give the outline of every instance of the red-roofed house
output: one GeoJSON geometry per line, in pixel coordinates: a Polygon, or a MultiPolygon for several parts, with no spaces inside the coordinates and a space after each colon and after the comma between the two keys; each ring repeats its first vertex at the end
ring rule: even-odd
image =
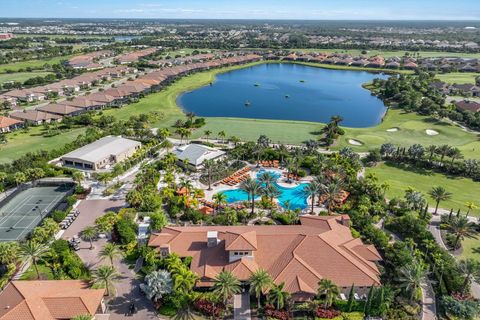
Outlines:
{"type": "Polygon", "coordinates": [[[12,131],[18,128],[23,127],[23,122],[18,120],[14,119],[8,117],[0,116],[0,132],[4,133],[12,131]]]}
{"type": "Polygon", "coordinates": [[[301,225],[253,226],[213,226],[167,227],[157,233],[153,233],[148,244],[159,251],[160,256],[166,256],[171,253],[175,253],[182,257],[192,257],[190,269],[199,276],[197,287],[210,287],[218,274],[223,271],[231,271],[240,281],[246,281],[252,273],[259,269],[267,270],[276,284],[285,283],[285,289],[297,300],[305,300],[315,296],[319,280],[326,278],[332,280],[345,294],[354,283],[358,294],[365,294],[370,286],[380,286],[380,274],[376,263],[382,259],[374,246],[363,244],[361,240],[352,236],[349,226],[349,216],[305,216],[300,217],[301,225]]]}

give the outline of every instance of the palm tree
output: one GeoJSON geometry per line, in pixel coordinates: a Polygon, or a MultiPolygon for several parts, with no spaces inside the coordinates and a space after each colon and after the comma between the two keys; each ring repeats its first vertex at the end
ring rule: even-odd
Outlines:
{"type": "Polygon", "coordinates": [[[224,192],[220,192],[216,194],[213,197],[214,202],[215,206],[215,211],[218,210],[219,207],[227,203],[227,197],[224,192]]]}
{"type": "Polygon", "coordinates": [[[311,183],[306,186],[303,190],[304,194],[308,197],[311,197],[311,214],[315,213],[314,212],[314,207],[316,196],[316,195],[320,193],[321,189],[319,184],[315,181],[312,181],[311,183]]]}
{"type": "Polygon", "coordinates": [[[81,236],[83,240],[91,242],[90,243],[90,248],[88,249],[92,250],[94,248],[93,245],[93,241],[97,236],[97,230],[95,227],[89,226],[90,227],[86,227],[81,233],[81,236]]]}
{"type": "Polygon", "coordinates": [[[450,151],[451,147],[447,145],[442,145],[437,148],[436,152],[441,156],[440,161],[442,164],[445,157],[450,151]]]}
{"type": "Polygon", "coordinates": [[[261,298],[262,294],[266,292],[270,289],[273,284],[273,281],[268,272],[262,269],[258,269],[251,275],[248,281],[250,285],[250,293],[253,293],[257,299],[257,305],[260,309],[261,298]]]}
{"type": "Polygon", "coordinates": [[[475,237],[476,233],[476,227],[474,223],[469,222],[468,218],[462,216],[460,217],[453,217],[447,224],[447,230],[455,236],[454,246],[454,250],[457,249],[459,242],[463,240],[466,237],[475,237]]]}
{"type": "Polygon", "coordinates": [[[410,187],[406,190],[405,195],[405,199],[410,209],[417,210],[419,210],[425,207],[426,201],[422,193],[413,189],[413,188],[410,187]]]}
{"type": "Polygon", "coordinates": [[[450,199],[451,199],[452,194],[451,193],[446,191],[446,189],[440,186],[436,186],[438,187],[434,187],[429,193],[430,196],[436,201],[436,205],[434,213],[436,216],[438,209],[439,205],[441,201],[446,201],[450,199]]]}
{"type": "Polygon", "coordinates": [[[13,177],[14,180],[17,186],[17,187],[21,184],[25,182],[27,179],[26,175],[24,173],[20,172],[16,172],[13,177]]]}
{"type": "Polygon", "coordinates": [[[473,210],[477,208],[476,204],[473,202],[466,202],[466,205],[468,209],[466,215],[467,218],[471,210],[473,210]]]}
{"type": "Polygon", "coordinates": [[[212,131],[210,130],[206,130],[204,132],[204,136],[206,137],[207,143],[209,140],[210,135],[211,137],[212,131]]]}
{"type": "Polygon", "coordinates": [[[268,171],[264,171],[258,178],[258,181],[262,184],[266,186],[271,185],[276,181],[276,179],[272,172],[268,171]]]}
{"type": "Polygon", "coordinates": [[[273,285],[268,294],[268,298],[269,302],[275,305],[277,310],[283,309],[290,295],[288,292],[284,291],[285,284],[283,281],[281,284],[277,285],[273,285]]]}
{"type": "Polygon", "coordinates": [[[251,179],[252,178],[248,178],[242,182],[240,186],[240,189],[244,191],[249,195],[249,199],[251,200],[251,211],[252,215],[254,213],[255,205],[255,196],[259,194],[262,188],[261,184],[255,180],[251,179]]]}
{"type": "Polygon", "coordinates": [[[399,269],[399,274],[397,280],[399,282],[399,286],[405,289],[406,292],[409,293],[409,297],[410,301],[412,301],[419,289],[422,283],[422,282],[426,281],[427,276],[427,272],[425,268],[420,262],[414,261],[414,263],[407,265],[399,269]]]}
{"type": "Polygon", "coordinates": [[[231,272],[227,271],[221,271],[217,276],[214,281],[213,290],[222,300],[225,305],[227,305],[228,301],[233,295],[241,292],[240,282],[231,272]]]}
{"type": "Polygon", "coordinates": [[[185,267],[181,265],[176,271],[173,277],[174,283],[174,290],[180,292],[185,293],[185,294],[190,292],[195,284],[198,278],[196,274],[189,270],[185,267]]]}
{"type": "Polygon", "coordinates": [[[280,190],[274,185],[273,184],[269,184],[261,190],[264,196],[268,198],[272,204],[272,210],[273,208],[273,202],[274,198],[278,198],[281,194],[280,190]]]}
{"type": "Polygon", "coordinates": [[[226,136],[226,132],[222,130],[222,131],[219,132],[218,135],[221,139],[222,137],[221,142],[224,143],[224,140],[226,136]]]}
{"type": "Polygon", "coordinates": [[[217,168],[216,162],[215,161],[211,159],[208,159],[203,162],[203,166],[202,173],[206,175],[208,180],[208,190],[212,190],[211,186],[212,182],[212,177],[217,168]]]}
{"type": "Polygon", "coordinates": [[[72,176],[73,180],[79,184],[81,183],[84,178],[84,174],[83,173],[79,171],[76,171],[72,173],[72,176]]]}
{"type": "Polygon", "coordinates": [[[186,190],[186,194],[189,195],[191,190],[194,188],[192,182],[188,179],[182,177],[179,184],[179,187],[186,190]]]}
{"type": "Polygon", "coordinates": [[[20,246],[19,256],[25,261],[33,264],[38,280],[40,278],[40,274],[39,274],[37,262],[44,257],[47,253],[49,249],[46,245],[40,244],[33,241],[28,241],[28,242],[20,246]]]}
{"type": "Polygon", "coordinates": [[[100,266],[99,268],[94,271],[92,275],[93,283],[101,286],[102,287],[106,289],[106,295],[110,297],[110,289],[114,282],[115,282],[119,279],[119,275],[113,266],[100,266]]]}
{"type": "Polygon", "coordinates": [[[115,258],[120,257],[122,256],[122,252],[118,246],[112,243],[107,243],[99,253],[99,256],[102,260],[108,258],[111,264],[111,266],[113,266],[113,262],[115,258]]]}
{"type": "Polygon", "coordinates": [[[335,299],[340,293],[339,287],[335,285],[331,280],[327,279],[321,279],[318,283],[318,295],[325,295],[325,301],[324,308],[326,309],[332,305],[335,300],[335,299]]]}
{"type": "Polygon", "coordinates": [[[471,258],[465,260],[461,260],[458,265],[459,269],[464,277],[463,290],[462,288],[464,294],[468,287],[469,288],[471,283],[474,281],[480,281],[480,262],[477,261],[471,258]]]}
{"type": "Polygon", "coordinates": [[[342,182],[339,178],[335,178],[325,185],[320,185],[320,190],[322,194],[326,195],[326,199],[328,214],[330,215],[332,211],[332,208],[336,200],[337,195],[338,195],[341,190],[342,186],[342,182]]]}

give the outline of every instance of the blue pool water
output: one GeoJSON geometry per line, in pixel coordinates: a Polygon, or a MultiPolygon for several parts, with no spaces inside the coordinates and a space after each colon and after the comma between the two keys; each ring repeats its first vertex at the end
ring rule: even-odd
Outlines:
{"type": "Polygon", "coordinates": [[[236,70],[218,75],[214,83],[179,96],[177,102],[185,111],[208,117],[228,117],[310,121],[327,123],[332,115],[341,115],[344,119],[341,125],[349,127],[370,127],[380,123],[386,110],[382,101],[363,88],[362,84],[369,82],[376,78],[386,79],[386,75],[357,71],[333,70],[294,64],[279,64],[274,63],[257,65],[252,67],[236,70]]]}
{"type": "MultiPolygon", "coordinates": [[[[307,201],[307,197],[303,191],[307,184],[305,183],[291,188],[283,187],[275,183],[276,188],[280,191],[280,196],[277,198],[281,206],[286,207],[287,201],[289,206],[291,210],[299,209],[303,210],[308,206],[307,201]]],[[[239,189],[235,189],[231,190],[225,191],[222,193],[225,194],[227,198],[227,202],[230,203],[239,202],[248,200],[248,196],[247,193],[239,189]]],[[[271,171],[277,179],[281,176],[277,171],[271,171]]],[[[257,178],[258,176],[264,171],[261,171],[257,174],[257,178]]],[[[256,197],[257,200],[259,197],[256,197]]]]}

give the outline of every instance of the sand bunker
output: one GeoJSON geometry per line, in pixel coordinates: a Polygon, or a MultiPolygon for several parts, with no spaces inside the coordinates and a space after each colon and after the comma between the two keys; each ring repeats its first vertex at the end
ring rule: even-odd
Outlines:
{"type": "Polygon", "coordinates": [[[348,143],[355,146],[362,146],[363,144],[363,143],[357,140],[351,139],[350,140],[349,138],[348,143]]]}
{"type": "Polygon", "coordinates": [[[395,127],[393,128],[388,129],[385,131],[390,132],[395,132],[399,131],[399,128],[395,127]]]}
{"type": "Polygon", "coordinates": [[[428,129],[425,131],[427,135],[431,136],[435,136],[439,134],[440,133],[434,130],[428,129]]]}

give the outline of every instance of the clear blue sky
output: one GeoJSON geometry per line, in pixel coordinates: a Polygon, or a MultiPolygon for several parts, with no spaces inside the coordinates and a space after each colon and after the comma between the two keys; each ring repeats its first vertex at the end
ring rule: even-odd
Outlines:
{"type": "Polygon", "coordinates": [[[34,17],[97,18],[196,18],[229,19],[348,19],[415,20],[480,20],[480,0],[332,0],[0,0],[0,17],[34,17]]]}

